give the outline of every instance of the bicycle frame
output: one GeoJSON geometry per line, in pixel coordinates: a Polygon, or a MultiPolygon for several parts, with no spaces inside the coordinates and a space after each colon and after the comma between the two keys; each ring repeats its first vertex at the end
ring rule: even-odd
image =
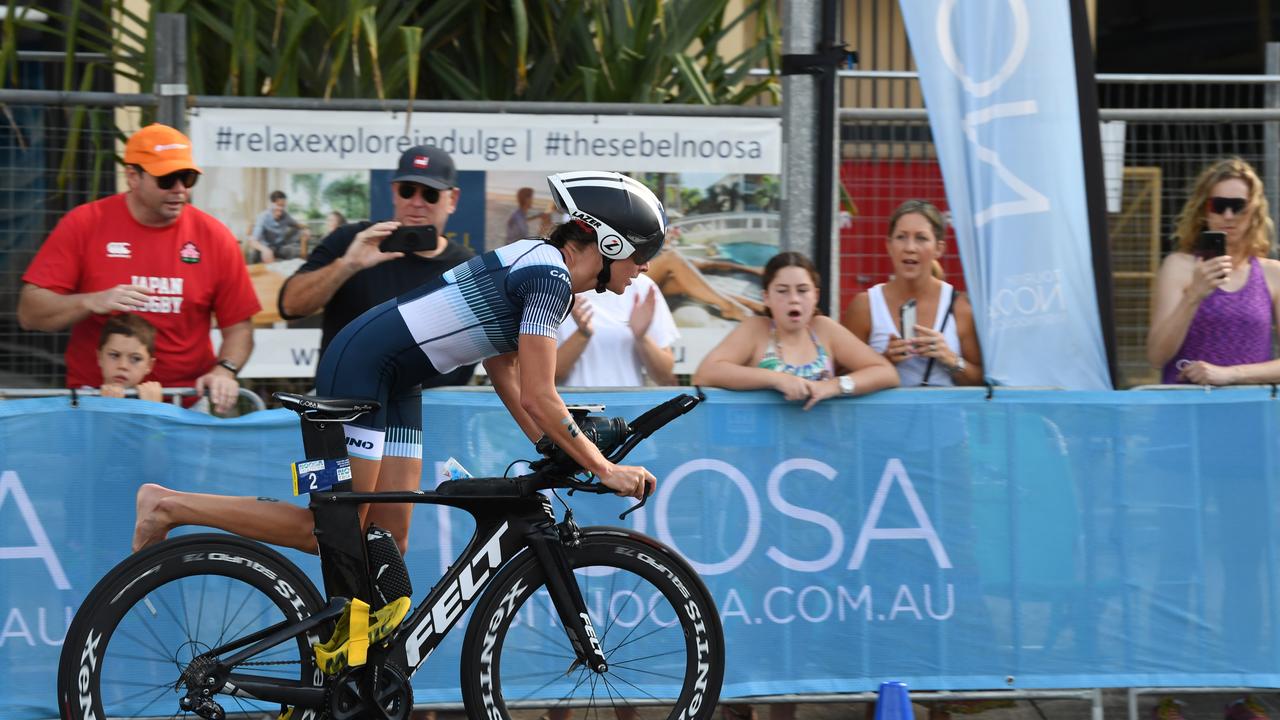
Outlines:
{"type": "Polygon", "coordinates": [[[282,680],[232,672],[232,668],[255,654],[339,616],[346,604],[339,600],[348,589],[368,588],[368,572],[364,557],[363,534],[358,525],[357,506],[364,503],[404,503],[449,505],[466,511],[475,519],[475,530],[469,542],[435,587],[398,627],[389,642],[369,649],[367,667],[378,667],[390,661],[413,675],[483,592],[500,568],[527,549],[535,554],[544,571],[551,600],[580,662],[600,673],[608,668],[585,604],[564,553],[560,531],[548,498],[538,493],[525,494],[510,480],[482,477],[452,486],[475,494],[428,492],[357,493],[343,491],[312,493],[311,507],[315,516],[329,607],[305,621],[282,623],[210,651],[204,655],[215,658],[232,651],[239,651],[220,660],[211,674],[224,679],[219,684],[260,700],[317,709],[324,703],[325,690],[282,680]],[[493,492],[509,486],[509,497],[493,492]]]}
{"type": "MultiPolygon", "coordinates": [[[[581,470],[556,448],[531,476],[516,478],[481,478],[443,482],[436,491],[352,493],[349,479],[334,485],[332,491],[311,493],[310,509],[313,513],[328,607],[300,623],[286,621],[202,654],[212,665],[203,675],[201,694],[207,696],[212,686],[260,700],[319,710],[325,702],[327,688],[305,686],[298,682],[231,672],[232,668],[256,654],[339,616],[346,604],[340,598],[372,598],[364,535],[357,506],[367,503],[441,504],[465,510],[475,519],[475,530],[466,547],[422,602],[398,626],[389,640],[367,650],[364,702],[375,718],[386,714],[370,700],[379,668],[390,662],[412,675],[427,659],[504,566],[527,549],[538,559],[556,612],[580,663],[601,674],[609,668],[563,547],[577,541],[577,527],[570,516],[558,524],[549,499],[536,491],[541,487],[570,487],[597,493],[609,491],[598,484],[539,485],[530,479],[574,475],[581,470]]],[[[648,411],[633,421],[628,435],[609,457],[616,463],[642,440],[701,401],[702,395],[682,395],[648,411]]],[[[313,420],[303,415],[303,443],[308,458],[344,457],[345,436],[335,416],[313,420]]]]}

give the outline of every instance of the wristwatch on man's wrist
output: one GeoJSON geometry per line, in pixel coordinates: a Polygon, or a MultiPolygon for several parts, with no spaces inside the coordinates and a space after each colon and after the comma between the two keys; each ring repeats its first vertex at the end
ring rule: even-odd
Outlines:
{"type": "Polygon", "coordinates": [[[843,375],[838,377],[838,381],[841,395],[853,395],[856,387],[856,384],[852,377],[848,375],[843,375]]]}
{"type": "Polygon", "coordinates": [[[217,361],[216,365],[230,371],[233,376],[237,376],[240,370],[240,367],[228,359],[222,358],[217,361]]]}
{"type": "Polygon", "coordinates": [[[948,368],[948,372],[953,375],[956,375],[961,373],[968,367],[963,357],[958,354],[956,356],[956,363],[952,366],[948,368]]]}

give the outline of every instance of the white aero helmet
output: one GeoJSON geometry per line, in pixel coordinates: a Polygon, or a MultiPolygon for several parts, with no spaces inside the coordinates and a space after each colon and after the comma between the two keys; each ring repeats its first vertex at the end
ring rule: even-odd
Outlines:
{"type": "Polygon", "coordinates": [[[579,171],[548,175],[550,191],[556,206],[571,218],[591,227],[595,231],[599,250],[605,261],[601,284],[608,281],[610,261],[631,258],[640,266],[655,257],[662,248],[666,231],[666,216],[661,203],[651,190],[641,183],[622,174],[606,171],[579,171]]]}

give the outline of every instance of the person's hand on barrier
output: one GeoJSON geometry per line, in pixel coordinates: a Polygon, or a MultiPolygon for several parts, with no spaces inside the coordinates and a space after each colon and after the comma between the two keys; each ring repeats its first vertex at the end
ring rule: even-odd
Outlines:
{"type": "Polygon", "coordinates": [[[783,372],[776,372],[773,381],[774,388],[783,395],[786,400],[791,401],[807,400],[811,395],[813,390],[811,382],[803,378],[783,372]]]}
{"type": "Polygon", "coordinates": [[[585,337],[590,338],[593,333],[592,319],[594,311],[589,300],[582,296],[578,296],[575,301],[571,312],[573,319],[579,330],[585,337]]]}
{"type": "Polygon", "coordinates": [[[911,341],[895,336],[891,336],[883,354],[890,362],[896,365],[912,357],[913,351],[911,341]]]}
{"type": "Polygon", "coordinates": [[[1232,268],[1231,257],[1224,255],[1207,259],[1197,259],[1192,274],[1192,280],[1187,292],[1191,293],[1196,300],[1202,300],[1227,283],[1232,268]]]}
{"type": "Polygon", "coordinates": [[[370,226],[357,234],[343,255],[343,259],[358,271],[363,270],[393,259],[404,257],[404,252],[382,252],[379,247],[383,240],[401,225],[398,221],[384,221],[370,226]]]}
{"type": "Polygon", "coordinates": [[[1179,379],[1193,384],[1221,386],[1234,384],[1236,380],[1236,372],[1234,368],[1219,366],[1203,361],[1188,361],[1181,369],[1178,376],[1179,379]]]}
{"type": "Polygon", "coordinates": [[[630,316],[629,326],[634,337],[638,340],[644,337],[652,323],[655,314],[656,302],[655,294],[658,292],[656,287],[650,287],[649,291],[643,298],[637,297],[630,316]]]}
{"type": "Polygon", "coordinates": [[[156,381],[146,381],[148,382],[139,383],[136,387],[139,399],[159,402],[163,402],[162,385],[156,381]]]}
{"type": "Polygon", "coordinates": [[[143,286],[128,284],[121,284],[112,288],[94,293],[87,294],[84,299],[85,306],[92,314],[107,314],[113,312],[132,312],[145,308],[151,297],[149,289],[143,286]]]}
{"type": "Polygon", "coordinates": [[[646,468],[639,466],[613,465],[611,471],[606,475],[601,475],[600,480],[607,487],[615,491],[617,495],[642,499],[653,490],[656,484],[656,479],[646,468]]]}
{"type": "Polygon", "coordinates": [[[803,407],[803,410],[807,411],[821,401],[828,398],[837,396],[841,394],[839,383],[837,379],[832,378],[827,380],[817,381],[807,381],[810,385],[810,397],[803,407]]]}
{"type": "Polygon", "coordinates": [[[101,385],[99,391],[100,397],[119,398],[125,398],[125,388],[121,385],[110,383],[101,385]]]}
{"type": "Polygon", "coordinates": [[[238,397],[239,385],[235,378],[226,370],[218,366],[213,370],[198,378],[195,383],[194,387],[198,395],[209,397],[215,411],[221,414],[226,413],[235,406],[238,397]]]}

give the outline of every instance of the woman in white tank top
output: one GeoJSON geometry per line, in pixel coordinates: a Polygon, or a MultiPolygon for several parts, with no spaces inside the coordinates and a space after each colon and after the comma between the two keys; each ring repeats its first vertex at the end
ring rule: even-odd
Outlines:
{"type": "Polygon", "coordinates": [[[898,207],[890,217],[887,249],[893,263],[894,273],[891,279],[857,295],[847,309],[842,322],[848,329],[892,362],[898,370],[902,387],[921,386],[980,385],[983,381],[982,358],[969,300],[941,278],[941,269],[935,260],[944,250],[944,222],[938,209],[927,201],[909,200],[898,207]],[[911,330],[901,328],[902,308],[914,304],[916,320],[911,330]]]}

